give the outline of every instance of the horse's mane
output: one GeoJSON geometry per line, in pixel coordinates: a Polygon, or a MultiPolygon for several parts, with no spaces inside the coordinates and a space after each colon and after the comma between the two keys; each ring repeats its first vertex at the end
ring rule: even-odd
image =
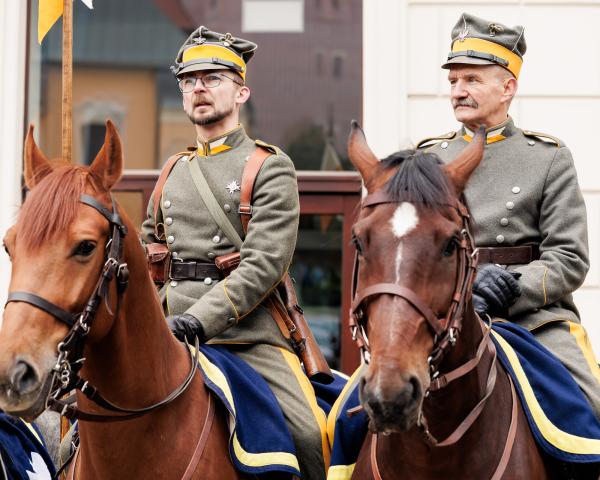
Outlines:
{"type": "Polygon", "coordinates": [[[446,210],[452,203],[453,191],[448,180],[441,167],[442,162],[436,154],[409,149],[394,153],[381,161],[381,168],[386,170],[398,168],[388,181],[385,188],[394,201],[405,201],[423,204],[427,207],[439,211],[446,210]]]}
{"type": "Polygon", "coordinates": [[[101,180],[91,173],[87,167],[65,164],[56,168],[36,185],[28,194],[18,216],[19,234],[27,249],[36,249],[60,232],[66,232],[71,224],[75,219],[79,205],[79,199],[88,185],[96,192],[102,189],[101,180]]]}

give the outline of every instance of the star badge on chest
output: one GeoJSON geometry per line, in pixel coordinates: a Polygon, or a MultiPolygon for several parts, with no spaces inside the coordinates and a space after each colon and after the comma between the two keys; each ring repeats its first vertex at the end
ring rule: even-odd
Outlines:
{"type": "Polygon", "coordinates": [[[233,180],[227,184],[226,187],[229,193],[232,195],[237,191],[240,191],[240,186],[237,182],[236,180],[233,180]]]}

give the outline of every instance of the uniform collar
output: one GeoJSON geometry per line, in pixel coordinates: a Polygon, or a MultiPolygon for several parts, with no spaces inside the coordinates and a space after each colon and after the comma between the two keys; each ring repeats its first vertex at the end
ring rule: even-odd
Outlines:
{"type": "MultiPolygon", "coordinates": [[[[516,131],[512,118],[508,117],[506,121],[496,126],[486,129],[486,144],[489,144],[504,140],[513,135],[516,131]]],[[[463,125],[461,132],[463,139],[470,143],[475,133],[463,125]]]]}
{"type": "Polygon", "coordinates": [[[200,156],[212,156],[227,151],[240,145],[247,136],[244,128],[242,125],[238,125],[235,129],[213,138],[205,142],[203,142],[197,139],[197,154],[200,156]]]}

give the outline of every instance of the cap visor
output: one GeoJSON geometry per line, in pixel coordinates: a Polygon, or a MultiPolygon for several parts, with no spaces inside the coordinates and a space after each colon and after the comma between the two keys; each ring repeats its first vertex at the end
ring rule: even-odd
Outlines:
{"type": "Polygon", "coordinates": [[[203,63],[197,64],[187,66],[177,73],[177,77],[185,73],[196,71],[209,70],[228,70],[228,68],[222,65],[210,63],[203,63]]]}
{"type": "Polygon", "coordinates": [[[471,57],[461,55],[453,58],[449,60],[440,67],[444,69],[449,69],[451,65],[456,64],[482,65],[498,65],[500,64],[488,60],[471,57]]]}

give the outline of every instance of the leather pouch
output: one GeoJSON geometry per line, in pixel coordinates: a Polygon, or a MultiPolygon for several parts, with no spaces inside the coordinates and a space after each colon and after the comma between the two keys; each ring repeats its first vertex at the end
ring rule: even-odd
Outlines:
{"type": "Polygon", "coordinates": [[[156,285],[161,286],[168,280],[170,267],[171,256],[168,248],[165,244],[159,243],[151,243],[146,245],[148,267],[150,275],[156,285]]]}
{"type": "Polygon", "coordinates": [[[215,264],[218,269],[223,273],[223,277],[227,277],[231,272],[237,268],[240,263],[241,259],[240,252],[233,252],[215,258],[215,264]]]}

